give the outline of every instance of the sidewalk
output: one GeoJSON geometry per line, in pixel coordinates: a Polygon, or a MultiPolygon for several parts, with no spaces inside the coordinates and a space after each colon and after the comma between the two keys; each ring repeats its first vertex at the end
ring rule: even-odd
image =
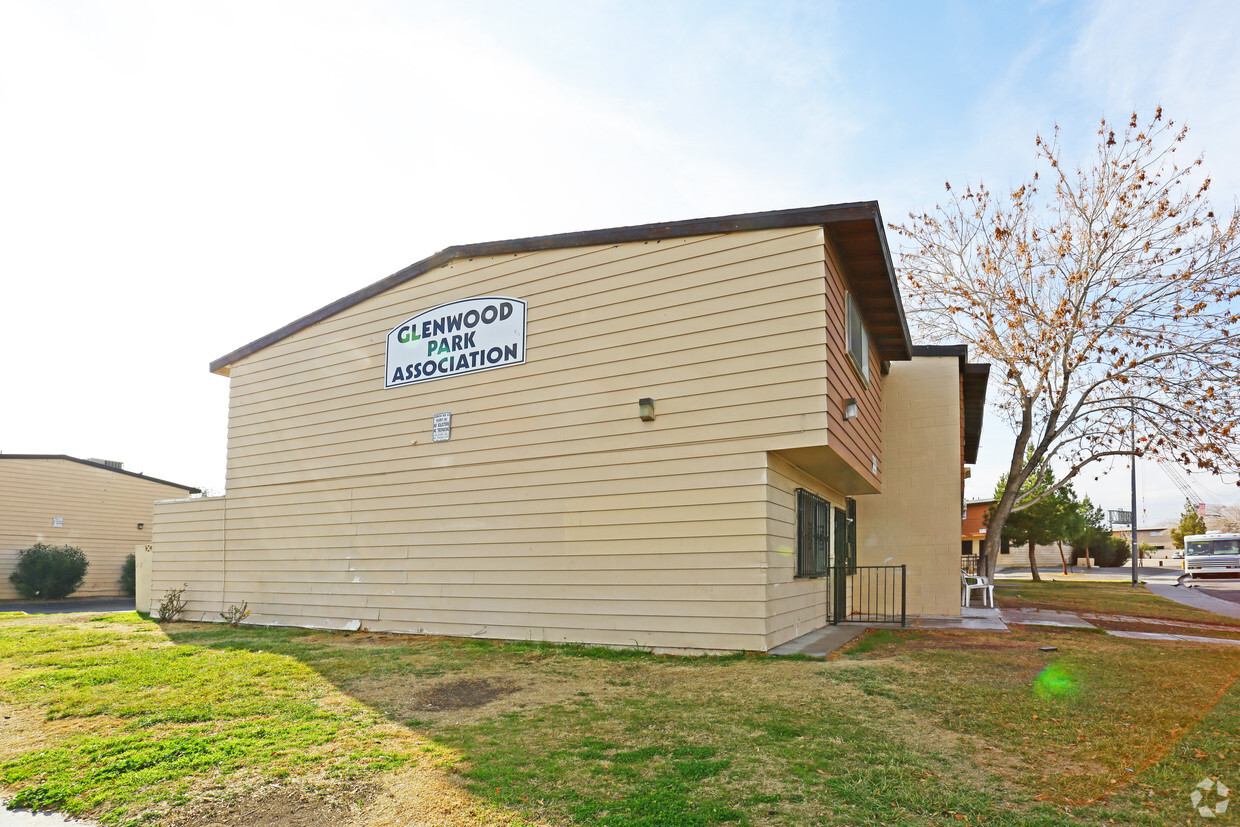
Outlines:
{"type": "MultiPolygon", "coordinates": [[[[1076,613],[1031,608],[1014,609],[966,607],[959,616],[929,616],[916,618],[906,627],[891,623],[873,623],[853,622],[821,628],[769,650],[772,655],[800,654],[815,657],[825,657],[840,649],[867,631],[879,629],[922,631],[974,631],[1011,632],[1010,625],[1090,629],[1099,628],[1076,613]]],[[[1148,586],[1154,593],[1182,603],[1240,619],[1240,605],[1201,594],[1183,587],[1162,584],[1148,586]]],[[[1112,636],[1149,640],[1205,642],[1227,645],[1240,645],[1240,639],[1223,638],[1154,632],[1141,632],[1103,629],[1112,636]]],[[[1149,623],[1148,619],[1099,616],[1100,619],[1149,623]]]]}
{"type": "Polygon", "coordinates": [[[0,827],[96,827],[95,823],[73,819],[58,813],[51,813],[41,812],[36,815],[24,810],[12,811],[3,809],[3,801],[0,799],[0,827]]]}

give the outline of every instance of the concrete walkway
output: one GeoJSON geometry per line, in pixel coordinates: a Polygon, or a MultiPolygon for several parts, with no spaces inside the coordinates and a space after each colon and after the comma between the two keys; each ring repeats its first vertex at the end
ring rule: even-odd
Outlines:
{"type": "MultiPolygon", "coordinates": [[[[0,827],[98,827],[94,822],[75,820],[58,813],[46,813],[42,812],[35,814],[25,810],[12,811],[0,809],[0,827]]],[[[4,804],[0,802],[0,807],[4,804]]]]}
{"type": "Polygon", "coordinates": [[[1233,618],[1240,619],[1240,603],[1229,601],[1200,592],[1197,588],[1171,584],[1151,582],[1146,584],[1146,588],[1155,595],[1186,605],[1200,608],[1213,613],[1233,618]]]}
{"type": "MultiPolygon", "coordinates": [[[[1031,608],[1014,609],[966,607],[960,616],[930,616],[913,618],[906,628],[898,624],[853,622],[818,629],[774,648],[770,653],[774,655],[804,654],[814,657],[825,657],[840,649],[869,630],[884,629],[1010,632],[1010,625],[1090,629],[1098,627],[1076,613],[1031,608]]],[[[1193,589],[1175,585],[1172,577],[1168,583],[1146,584],[1151,592],[1177,602],[1227,616],[1240,618],[1240,604],[1202,594],[1193,589]]],[[[1105,630],[1109,635],[1136,639],[1218,643],[1226,645],[1240,645],[1240,639],[1166,633],[1105,630]]],[[[1115,617],[1090,614],[1094,618],[1111,621],[1184,626],[1180,623],[1141,618],[1115,617]]]]}

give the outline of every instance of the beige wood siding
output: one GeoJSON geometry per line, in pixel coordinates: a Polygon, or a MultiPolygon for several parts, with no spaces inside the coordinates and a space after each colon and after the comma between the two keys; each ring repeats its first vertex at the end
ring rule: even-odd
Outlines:
{"type": "Polygon", "coordinates": [[[135,544],[151,542],[155,500],[186,495],[185,489],[60,458],[11,458],[0,458],[0,599],[20,598],[7,576],[15,568],[18,552],[39,542],[80,547],[90,562],[85,583],[73,596],[120,596],[119,578],[125,558],[133,552],[135,544]],[[61,517],[64,525],[55,528],[52,518],[61,517]]]}
{"type": "MultiPolygon", "coordinates": [[[[160,505],[152,591],[181,585],[180,562],[192,560],[191,610],[208,620],[230,605],[249,601],[253,622],[693,649],[766,649],[771,637],[769,532],[772,522],[768,451],[828,444],[828,338],[844,333],[826,330],[825,241],[820,227],[761,231],[479,258],[452,262],[344,311],[231,365],[227,498],[219,505],[174,503],[160,505]],[[452,300],[492,294],[528,301],[527,364],[392,389],[383,388],[385,334],[417,312],[452,300]],[[452,440],[431,442],[431,418],[437,412],[452,412],[452,440]],[[637,416],[639,397],[655,398],[658,419],[644,424],[637,416]]],[[[778,614],[796,613],[797,597],[781,598],[778,614]]]]}
{"type": "MultiPolygon", "coordinates": [[[[768,459],[768,594],[767,645],[768,649],[822,627],[828,622],[828,578],[796,578],[796,488],[804,488],[814,492],[828,501],[833,508],[845,508],[845,495],[826,486],[821,481],[777,455],[769,454],[768,459]]],[[[828,548],[833,550],[833,537],[828,538],[828,548]]]]}

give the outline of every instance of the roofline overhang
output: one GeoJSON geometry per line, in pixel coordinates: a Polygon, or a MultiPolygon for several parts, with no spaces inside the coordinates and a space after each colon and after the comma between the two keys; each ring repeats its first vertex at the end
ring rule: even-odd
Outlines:
{"type": "Polygon", "coordinates": [[[860,298],[862,316],[871,317],[880,314],[897,322],[891,333],[871,336],[884,362],[909,360],[912,354],[911,340],[878,203],[869,201],[667,222],[514,239],[448,247],[397,272],[322,307],[209,363],[211,372],[227,376],[233,364],[300,331],[434,269],[457,260],[551,250],[801,226],[821,226],[837,246],[849,285],[865,284],[869,289],[860,298]],[[844,250],[853,245],[840,244],[846,224],[853,239],[860,228],[870,254],[865,256],[867,272],[863,274],[860,256],[853,260],[844,250]]]}

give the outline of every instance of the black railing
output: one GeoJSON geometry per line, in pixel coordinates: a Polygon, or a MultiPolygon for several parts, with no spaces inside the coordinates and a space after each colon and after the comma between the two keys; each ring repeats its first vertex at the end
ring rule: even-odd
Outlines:
{"type": "Polygon", "coordinates": [[[893,566],[857,566],[852,568],[845,566],[833,567],[830,580],[833,597],[832,624],[837,625],[841,622],[878,622],[907,624],[906,601],[907,573],[906,565],[893,566]]]}
{"type": "Polygon", "coordinates": [[[978,574],[979,555],[961,555],[961,572],[965,574],[974,575],[978,574]]]}

